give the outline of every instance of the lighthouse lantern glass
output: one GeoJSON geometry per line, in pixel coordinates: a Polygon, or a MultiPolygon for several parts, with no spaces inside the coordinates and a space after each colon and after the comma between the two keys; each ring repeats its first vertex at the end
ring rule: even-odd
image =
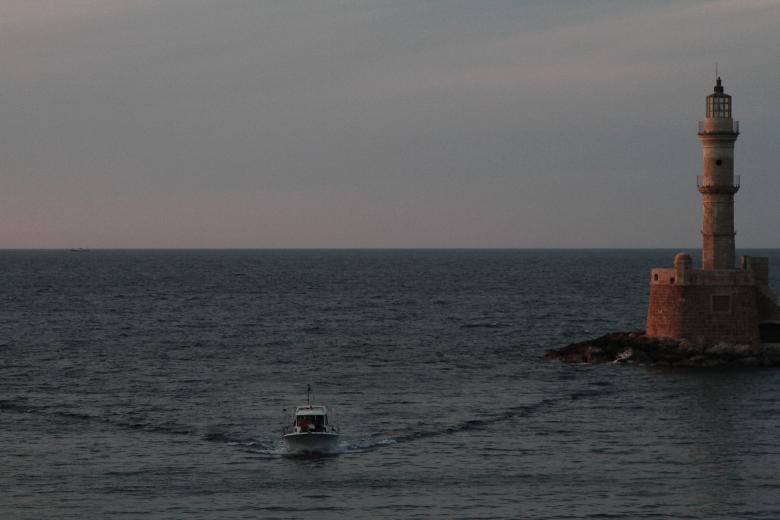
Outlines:
{"type": "Polygon", "coordinates": [[[718,93],[707,96],[706,118],[731,118],[731,96],[727,94],[721,94],[718,93]]]}

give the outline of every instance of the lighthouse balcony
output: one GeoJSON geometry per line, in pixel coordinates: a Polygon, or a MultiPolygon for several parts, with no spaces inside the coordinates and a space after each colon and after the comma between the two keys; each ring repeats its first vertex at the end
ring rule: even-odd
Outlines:
{"type": "Polygon", "coordinates": [[[727,184],[716,183],[702,175],[697,175],[697,187],[700,193],[736,193],[740,188],[741,179],[740,175],[734,175],[732,182],[727,184]]]}

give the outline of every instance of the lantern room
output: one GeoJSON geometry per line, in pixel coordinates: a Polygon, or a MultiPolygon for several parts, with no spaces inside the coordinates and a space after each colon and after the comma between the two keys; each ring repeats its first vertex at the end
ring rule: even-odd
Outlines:
{"type": "Polygon", "coordinates": [[[706,97],[706,118],[713,118],[720,119],[731,118],[731,96],[724,93],[724,89],[722,85],[721,78],[717,76],[716,84],[714,88],[714,93],[706,97]]]}

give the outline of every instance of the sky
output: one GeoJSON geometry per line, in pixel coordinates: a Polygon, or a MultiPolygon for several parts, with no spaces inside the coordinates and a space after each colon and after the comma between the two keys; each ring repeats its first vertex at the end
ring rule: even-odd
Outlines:
{"type": "Polygon", "coordinates": [[[776,156],[780,143],[780,0],[621,1],[375,0],[0,0],[0,248],[499,248],[700,247],[701,205],[695,177],[701,173],[701,153],[696,131],[714,82],[716,63],[741,125],[734,166],[743,186],[736,196],[737,247],[780,247],[780,173],[776,156]]]}

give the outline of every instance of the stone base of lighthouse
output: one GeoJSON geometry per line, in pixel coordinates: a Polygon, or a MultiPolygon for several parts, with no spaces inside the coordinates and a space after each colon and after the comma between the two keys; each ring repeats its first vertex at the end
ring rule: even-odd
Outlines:
{"type": "Polygon", "coordinates": [[[761,342],[780,342],[780,308],[777,304],[777,299],[768,286],[768,258],[742,256],[739,269],[693,269],[690,255],[682,253],[675,256],[674,268],[654,268],[651,273],[650,297],[645,334],[650,337],[665,337],[688,340],[696,343],[711,344],[722,342],[755,345],[761,342]]]}
{"type": "Polygon", "coordinates": [[[780,367],[780,310],[777,299],[768,286],[768,258],[742,256],[739,269],[694,269],[689,254],[681,253],[675,257],[674,268],[652,268],[646,331],[618,332],[545,352],[545,357],[569,363],[621,363],[689,367],[780,367]]]}

